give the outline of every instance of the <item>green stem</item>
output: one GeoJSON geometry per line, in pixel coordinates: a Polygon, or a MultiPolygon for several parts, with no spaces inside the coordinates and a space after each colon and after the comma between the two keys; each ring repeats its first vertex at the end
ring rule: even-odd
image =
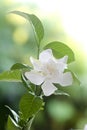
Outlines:
{"type": "Polygon", "coordinates": [[[40,47],[40,45],[38,45],[38,47],[37,58],[39,59],[40,47]]]}
{"type": "Polygon", "coordinates": [[[36,88],[35,95],[40,96],[42,91],[41,86],[37,86],[36,84],[36,88]]]}
{"type": "Polygon", "coordinates": [[[35,117],[34,115],[27,123],[24,129],[25,130],[30,130],[31,128],[31,126],[35,117]]]}

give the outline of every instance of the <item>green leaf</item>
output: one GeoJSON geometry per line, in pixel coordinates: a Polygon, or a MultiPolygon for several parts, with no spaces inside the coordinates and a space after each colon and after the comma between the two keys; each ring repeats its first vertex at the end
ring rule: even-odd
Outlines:
{"type": "Polygon", "coordinates": [[[11,71],[7,71],[0,73],[0,81],[4,81],[13,82],[22,82],[21,77],[22,71],[20,70],[9,70],[11,71]]]}
{"type": "Polygon", "coordinates": [[[73,77],[74,83],[77,83],[80,87],[81,83],[77,76],[74,72],[70,71],[73,77]]]}
{"type": "Polygon", "coordinates": [[[18,123],[19,117],[19,115],[13,110],[9,107],[10,106],[5,105],[6,109],[7,107],[10,112],[11,112],[14,119],[16,123],[18,123]]]}
{"type": "Polygon", "coordinates": [[[43,101],[40,97],[32,95],[33,94],[27,93],[29,94],[25,94],[22,98],[19,105],[20,111],[22,113],[22,117],[20,118],[24,118],[22,119],[26,120],[36,114],[40,109],[42,107],[43,101]]]}
{"type": "Polygon", "coordinates": [[[69,94],[60,90],[58,90],[54,92],[54,95],[60,95],[71,96],[69,94]]]}
{"type": "Polygon", "coordinates": [[[32,68],[24,64],[18,63],[14,64],[11,68],[11,70],[20,69],[30,69],[32,68]]]}
{"type": "Polygon", "coordinates": [[[13,13],[21,16],[28,20],[32,26],[33,30],[35,34],[35,38],[36,38],[38,45],[40,43],[44,35],[44,29],[42,24],[38,17],[35,16],[35,15],[22,12],[18,11],[13,11],[10,13],[13,13]]]}
{"type": "Polygon", "coordinates": [[[78,84],[80,87],[81,83],[78,77],[75,73],[68,69],[66,69],[65,72],[71,72],[73,78],[73,82],[74,84],[78,84]]]}
{"type": "Polygon", "coordinates": [[[28,88],[26,89],[32,93],[34,93],[36,89],[35,85],[31,84],[29,80],[28,81],[23,73],[22,75],[21,79],[22,77],[22,82],[25,88],[28,88]]]}
{"type": "Polygon", "coordinates": [[[7,125],[7,129],[5,130],[21,130],[20,126],[9,116],[8,118],[7,125]]]}
{"type": "Polygon", "coordinates": [[[52,49],[53,53],[53,54],[56,58],[60,58],[66,55],[68,55],[68,63],[69,63],[75,60],[73,51],[70,49],[72,48],[70,48],[66,45],[64,43],[57,41],[53,41],[55,42],[52,42],[48,44],[43,48],[46,49],[52,49]]]}
{"type": "Polygon", "coordinates": [[[34,115],[27,123],[25,126],[24,130],[31,130],[31,126],[35,117],[34,115]]]}

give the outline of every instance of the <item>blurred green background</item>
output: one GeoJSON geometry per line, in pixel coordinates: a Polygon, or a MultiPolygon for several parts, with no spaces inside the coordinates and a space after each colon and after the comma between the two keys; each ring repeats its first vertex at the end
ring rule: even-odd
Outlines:
{"type": "MultiPolygon", "coordinates": [[[[10,68],[13,64],[18,62],[21,63],[30,64],[29,61],[29,56],[31,55],[35,56],[36,54],[36,48],[35,46],[31,47],[31,43],[33,46],[34,40],[32,30],[30,24],[26,20],[21,17],[14,14],[9,13],[9,12],[16,10],[24,11],[28,13],[32,13],[36,15],[42,22],[45,30],[45,34],[44,38],[42,42],[42,47],[51,41],[55,41],[57,40],[65,43],[70,47],[71,47],[75,54],[76,60],[75,62],[69,65],[70,69],[74,71],[78,76],[81,82],[81,86],[80,87],[77,83],[72,86],[73,87],[62,88],[63,92],[67,92],[71,95],[69,96],[60,96],[62,95],[46,97],[45,96],[44,100],[46,103],[45,110],[40,112],[35,119],[34,124],[33,122],[32,130],[63,130],[82,129],[87,122],[87,82],[86,78],[87,72],[87,56],[86,47],[87,49],[86,42],[87,42],[86,35],[87,34],[86,30],[87,26],[85,21],[86,21],[85,12],[86,14],[85,6],[85,2],[81,0],[80,1],[76,2],[71,0],[71,4],[68,0],[52,0],[54,1],[46,0],[42,1],[38,0],[0,0],[0,72],[2,72],[10,69],[10,68]],[[80,6],[84,8],[83,12],[81,11],[80,10],[80,6]],[[79,2],[79,7],[78,5],[77,7],[78,3],[79,2]],[[71,7],[72,4],[72,9],[71,7]],[[74,7],[74,12],[73,10],[74,7]],[[84,13],[84,18],[83,16],[84,13]]],[[[19,83],[14,83],[0,82],[0,130],[5,130],[5,128],[7,117],[9,113],[7,109],[3,105],[8,105],[17,112],[18,110],[18,104],[22,94],[26,92],[26,89],[19,83]]]]}

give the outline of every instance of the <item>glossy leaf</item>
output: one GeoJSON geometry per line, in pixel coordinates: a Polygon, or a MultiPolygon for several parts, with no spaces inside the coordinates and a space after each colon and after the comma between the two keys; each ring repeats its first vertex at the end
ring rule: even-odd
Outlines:
{"type": "Polygon", "coordinates": [[[13,13],[21,16],[28,20],[32,26],[33,30],[35,34],[35,38],[36,38],[38,44],[40,44],[41,41],[44,35],[44,29],[42,24],[38,17],[32,14],[25,13],[20,11],[13,11],[10,13],[13,13]]]}
{"type": "Polygon", "coordinates": [[[27,69],[28,67],[28,69],[32,68],[24,64],[18,63],[14,64],[11,68],[11,70],[20,69],[27,69]]]}
{"type": "Polygon", "coordinates": [[[7,129],[5,130],[21,130],[20,126],[9,116],[8,118],[7,125],[7,129]]]}
{"type": "Polygon", "coordinates": [[[22,82],[21,77],[22,71],[20,70],[9,70],[11,71],[7,71],[0,73],[0,81],[4,81],[13,82],[22,82]]]}
{"type": "Polygon", "coordinates": [[[13,110],[9,107],[10,106],[5,105],[6,109],[7,107],[10,112],[11,112],[14,119],[16,123],[18,123],[19,117],[19,115],[13,110]]]}
{"type": "Polygon", "coordinates": [[[26,120],[31,117],[39,111],[42,106],[43,101],[40,97],[32,95],[33,94],[27,93],[29,94],[25,94],[22,98],[20,102],[19,109],[20,107],[20,112],[22,113],[22,117],[25,121],[26,120]]]}
{"type": "Polygon", "coordinates": [[[52,49],[53,53],[56,58],[60,58],[66,55],[68,55],[68,63],[69,63],[75,60],[73,51],[70,49],[72,48],[70,48],[66,45],[64,43],[57,41],[53,41],[55,42],[52,42],[48,44],[43,48],[46,49],[50,49],[48,48],[52,49]]]}

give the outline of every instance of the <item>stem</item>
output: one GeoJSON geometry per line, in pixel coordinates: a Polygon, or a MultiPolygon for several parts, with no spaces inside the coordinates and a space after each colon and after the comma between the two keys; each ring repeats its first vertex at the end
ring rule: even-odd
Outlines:
{"type": "Polygon", "coordinates": [[[40,96],[42,91],[41,86],[37,86],[36,84],[36,88],[35,95],[40,96]]]}
{"type": "Polygon", "coordinates": [[[31,128],[31,126],[35,117],[34,115],[27,123],[24,129],[25,130],[30,130],[31,128]]]}
{"type": "Polygon", "coordinates": [[[39,55],[40,49],[40,45],[38,45],[38,50],[37,55],[37,59],[39,59],[39,55]]]}

